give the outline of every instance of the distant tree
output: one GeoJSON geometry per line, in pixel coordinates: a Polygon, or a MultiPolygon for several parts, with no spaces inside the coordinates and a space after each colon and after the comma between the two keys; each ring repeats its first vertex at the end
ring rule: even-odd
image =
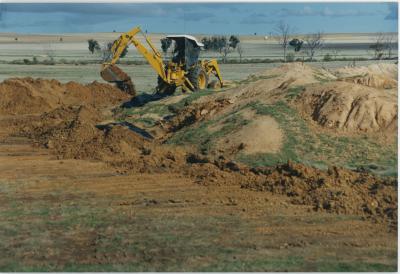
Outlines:
{"type": "Polygon", "coordinates": [[[289,44],[292,48],[293,47],[295,52],[299,52],[301,49],[303,45],[304,41],[303,41],[299,39],[295,38],[291,40],[290,39],[289,44]]]}
{"type": "Polygon", "coordinates": [[[234,49],[235,49],[240,42],[240,40],[237,36],[233,35],[231,35],[229,39],[229,46],[234,49]]]}
{"type": "Polygon", "coordinates": [[[60,42],[63,42],[63,38],[61,36],[59,39],[60,42]]]}
{"type": "Polygon", "coordinates": [[[162,38],[161,40],[160,38],[161,44],[161,48],[164,54],[166,54],[172,43],[172,40],[168,38],[162,38]]]}
{"type": "Polygon", "coordinates": [[[394,45],[395,38],[394,35],[390,34],[386,34],[383,43],[384,41],[385,48],[387,52],[387,55],[389,59],[392,58],[393,49],[394,45]]]}
{"type": "Polygon", "coordinates": [[[91,53],[94,54],[95,51],[100,51],[100,47],[99,43],[95,40],[93,39],[89,39],[88,42],[88,48],[91,53]]]}
{"type": "Polygon", "coordinates": [[[240,42],[236,47],[236,49],[239,55],[239,60],[241,64],[242,61],[242,57],[244,53],[244,49],[241,44],[240,42]]]}
{"type": "Polygon", "coordinates": [[[227,36],[219,36],[205,37],[201,40],[204,45],[204,49],[207,50],[215,51],[221,54],[223,59],[223,62],[226,62],[227,58],[227,55],[235,50],[240,41],[238,37],[234,35],[232,35],[228,38],[227,36]]]}
{"type": "Polygon", "coordinates": [[[275,38],[277,39],[278,43],[282,48],[283,50],[283,59],[285,63],[286,61],[286,54],[289,43],[289,38],[292,31],[292,28],[286,23],[282,21],[281,21],[276,25],[275,30],[275,38]]]}
{"type": "Polygon", "coordinates": [[[205,51],[206,50],[210,50],[211,46],[211,42],[209,37],[204,37],[201,39],[201,43],[203,43],[205,51]]]}
{"type": "Polygon", "coordinates": [[[331,61],[332,61],[332,57],[331,54],[327,53],[326,53],[323,58],[323,61],[328,61],[326,62],[331,61]]]}
{"type": "Polygon", "coordinates": [[[373,50],[375,59],[381,59],[383,56],[385,48],[385,44],[384,41],[385,39],[385,35],[381,32],[380,32],[376,34],[375,40],[373,44],[369,46],[369,49],[373,50]]]}
{"type": "Polygon", "coordinates": [[[17,41],[18,41],[18,37],[15,37],[14,40],[17,41]]]}
{"type": "Polygon", "coordinates": [[[315,54],[318,50],[322,49],[324,44],[323,38],[323,34],[322,32],[318,32],[316,33],[307,35],[304,39],[305,42],[304,49],[306,53],[310,60],[312,62],[315,55],[315,54]]]}
{"type": "MultiPolygon", "coordinates": [[[[104,62],[105,61],[109,60],[113,57],[112,54],[112,50],[111,52],[112,47],[115,42],[116,41],[111,42],[110,40],[109,42],[105,42],[101,50],[102,54],[102,58],[104,62]]],[[[126,47],[123,51],[120,56],[120,58],[124,58],[127,55],[128,51],[128,47],[126,47]]]]}

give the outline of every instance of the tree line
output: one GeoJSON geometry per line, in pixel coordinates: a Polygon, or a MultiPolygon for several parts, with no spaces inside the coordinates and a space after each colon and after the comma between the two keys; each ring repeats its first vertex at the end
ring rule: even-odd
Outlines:
{"type": "MultiPolygon", "coordinates": [[[[301,58],[295,58],[298,54],[302,53],[302,61],[314,61],[316,56],[325,46],[325,34],[321,31],[305,35],[300,38],[295,36],[295,28],[282,21],[275,26],[271,39],[275,39],[282,50],[283,62],[290,62],[301,58]]],[[[223,64],[227,62],[228,55],[236,51],[239,56],[240,63],[245,51],[238,36],[234,35],[227,36],[223,35],[215,35],[211,36],[202,37],[201,41],[204,45],[204,50],[220,53],[223,64]]],[[[393,35],[380,32],[376,34],[373,42],[368,48],[368,52],[372,52],[374,59],[392,58],[394,54],[394,44],[397,40],[393,35]]],[[[104,61],[110,59],[111,55],[111,48],[114,42],[106,42],[101,46],[98,41],[89,38],[88,43],[88,48],[91,53],[100,53],[104,61]]],[[[172,40],[167,38],[160,39],[162,53],[167,54],[172,44],[172,40]]],[[[324,55],[323,60],[328,61],[335,60],[339,55],[340,49],[333,49],[324,55]]],[[[121,55],[121,59],[126,56],[128,52],[128,48],[126,48],[121,55]]]]}
{"type": "MultiPolygon", "coordinates": [[[[295,29],[285,22],[281,21],[276,26],[274,30],[274,37],[282,49],[283,53],[283,59],[285,62],[290,61],[294,61],[295,53],[301,52],[308,57],[307,61],[313,61],[318,51],[322,50],[325,46],[324,35],[322,31],[305,35],[302,39],[298,38],[294,38],[294,31],[295,29]],[[287,52],[290,46],[293,50],[293,52],[287,52]]],[[[381,59],[385,57],[392,58],[394,49],[393,44],[396,41],[394,35],[383,33],[381,32],[376,34],[374,40],[367,50],[372,51],[374,55],[374,59],[381,59]]],[[[323,60],[328,61],[334,60],[339,54],[339,49],[332,49],[330,53],[325,53],[323,60]]]]}

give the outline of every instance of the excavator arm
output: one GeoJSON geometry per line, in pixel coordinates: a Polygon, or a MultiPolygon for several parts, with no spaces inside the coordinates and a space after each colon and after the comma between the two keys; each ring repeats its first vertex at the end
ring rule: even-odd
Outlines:
{"type": "Polygon", "coordinates": [[[134,90],[133,84],[129,76],[118,67],[117,68],[116,64],[125,48],[132,44],[136,47],[136,48],[143,56],[157,73],[164,81],[167,81],[165,72],[163,59],[161,53],[156,49],[147,36],[143,34],[143,33],[139,27],[136,27],[131,30],[121,35],[113,44],[111,48],[112,59],[108,62],[103,63],[103,67],[101,73],[103,79],[109,82],[116,82],[118,86],[127,91],[134,90]],[[151,50],[150,52],[135,36],[140,32],[144,36],[147,43],[151,50]]]}
{"type": "Polygon", "coordinates": [[[205,66],[207,75],[211,74],[212,73],[217,77],[220,83],[220,86],[223,87],[223,81],[219,68],[217,61],[218,60],[213,59],[212,60],[206,61],[205,62],[205,66]]]}

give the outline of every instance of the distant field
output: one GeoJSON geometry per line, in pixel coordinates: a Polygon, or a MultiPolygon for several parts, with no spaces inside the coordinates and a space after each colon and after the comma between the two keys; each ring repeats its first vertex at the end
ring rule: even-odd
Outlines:
{"type": "MultiPolygon", "coordinates": [[[[52,57],[56,60],[64,59],[67,60],[84,60],[88,61],[101,59],[99,55],[91,54],[88,50],[87,40],[92,38],[99,41],[102,44],[116,39],[120,33],[99,33],[79,34],[69,35],[65,34],[55,35],[27,35],[4,33],[0,34],[0,61],[6,61],[21,60],[25,58],[32,58],[33,56],[44,59],[52,57]]],[[[369,51],[369,47],[375,40],[374,34],[327,34],[324,39],[325,43],[325,48],[317,53],[317,58],[322,58],[327,52],[331,54],[334,49],[338,51],[338,58],[342,57],[351,58],[356,57],[369,58],[373,57],[373,52],[369,51]]],[[[244,50],[243,58],[253,59],[268,58],[274,59],[281,58],[282,52],[279,46],[274,39],[269,38],[265,40],[265,36],[239,36],[244,50]]],[[[138,54],[134,48],[130,47],[130,50],[125,60],[142,60],[142,56],[138,54]]],[[[168,34],[149,34],[150,39],[153,41],[157,48],[160,48],[160,39],[168,34]]],[[[208,52],[203,52],[203,57],[218,57],[218,53],[208,52]]],[[[232,59],[238,59],[239,55],[235,51],[228,56],[232,59]]],[[[297,53],[295,58],[303,58],[303,53],[297,53]]],[[[196,35],[199,40],[205,35],[196,35]]],[[[394,51],[397,52],[397,44],[394,51]]],[[[290,48],[289,52],[294,51],[290,48]]],[[[299,35],[295,37],[303,37],[299,35]]]]}
{"type": "MultiPolygon", "coordinates": [[[[100,65],[20,65],[0,64],[0,81],[12,77],[30,77],[37,78],[56,79],[62,82],[74,81],[82,83],[88,83],[94,81],[104,82],[100,76],[100,65]]],[[[136,87],[139,92],[151,92],[156,87],[156,74],[149,65],[121,65],[120,67],[130,75],[134,81],[136,87]]],[[[250,74],[281,65],[281,63],[262,63],[258,64],[221,64],[220,67],[223,78],[227,80],[242,80],[247,78],[250,74]]],[[[344,61],[338,61],[334,62],[322,62],[308,63],[314,66],[318,67],[333,68],[340,67],[349,65],[352,62],[344,61]]],[[[369,65],[378,61],[358,61],[356,65],[369,65]]],[[[395,61],[380,61],[383,62],[392,63],[395,61]]]]}

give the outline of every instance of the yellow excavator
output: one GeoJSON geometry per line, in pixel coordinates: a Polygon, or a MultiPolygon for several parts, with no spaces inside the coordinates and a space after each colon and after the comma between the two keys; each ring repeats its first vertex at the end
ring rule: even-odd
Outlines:
{"type": "Polygon", "coordinates": [[[164,62],[163,57],[150,40],[141,30],[140,27],[136,27],[131,30],[121,35],[113,44],[111,48],[111,60],[103,63],[101,72],[101,76],[106,82],[116,83],[116,86],[130,94],[135,95],[135,88],[131,78],[116,65],[116,64],[124,50],[131,44],[135,46],[139,53],[141,53],[158,75],[158,80],[156,92],[161,95],[172,95],[179,86],[184,92],[189,91],[197,91],[205,89],[209,86],[209,78],[211,74],[215,75],[218,80],[218,85],[222,88],[223,82],[217,61],[215,59],[209,60],[199,60],[200,49],[205,45],[197,41],[195,37],[188,35],[170,35],[165,38],[173,40],[175,45],[171,60],[164,62]],[[138,33],[142,34],[149,47],[147,48],[135,37],[138,33]]]}

